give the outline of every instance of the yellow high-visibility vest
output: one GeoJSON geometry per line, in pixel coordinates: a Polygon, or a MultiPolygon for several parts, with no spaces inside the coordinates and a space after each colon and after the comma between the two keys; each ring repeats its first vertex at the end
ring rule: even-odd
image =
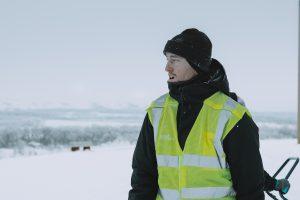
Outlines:
{"type": "Polygon", "coordinates": [[[230,131],[243,116],[245,112],[251,117],[249,111],[243,106],[221,92],[217,92],[203,102],[203,106],[199,113],[189,134],[185,144],[184,150],[182,150],[178,142],[177,123],[176,118],[178,106],[178,102],[167,93],[151,103],[147,110],[149,118],[154,130],[154,137],[156,154],[158,169],[158,179],[159,191],[156,199],[171,200],[196,200],[201,199],[210,200],[214,199],[223,200],[230,200],[235,199],[235,193],[232,187],[231,175],[225,159],[225,154],[223,150],[222,143],[224,139],[230,131]]]}

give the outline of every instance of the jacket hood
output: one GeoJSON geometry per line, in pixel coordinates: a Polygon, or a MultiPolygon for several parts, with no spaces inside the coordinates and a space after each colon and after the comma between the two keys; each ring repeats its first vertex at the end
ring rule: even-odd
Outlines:
{"type": "Polygon", "coordinates": [[[217,88],[220,91],[227,95],[229,95],[229,84],[225,70],[222,64],[217,60],[213,58],[210,67],[209,78],[207,82],[206,82],[209,86],[217,88]]]}

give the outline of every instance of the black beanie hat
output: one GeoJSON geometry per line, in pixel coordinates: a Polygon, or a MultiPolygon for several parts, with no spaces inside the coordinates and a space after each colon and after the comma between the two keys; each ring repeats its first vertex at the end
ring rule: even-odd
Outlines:
{"type": "Polygon", "coordinates": [[[166,52],[169,52],[185,58],[188,62],[198,73],[209,72],[209,68],[211,61],[211,57],[212,45],[210,40],[206,34],[194,28],[184,30],[181,34],[177,35],[167,42],[163,51],[166,56],[166,52]]]}

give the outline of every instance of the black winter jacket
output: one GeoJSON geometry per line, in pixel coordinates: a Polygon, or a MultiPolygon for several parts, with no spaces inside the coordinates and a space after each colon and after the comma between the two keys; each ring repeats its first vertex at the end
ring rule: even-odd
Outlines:
{"type": "MultiPolygon", "coordinates": [[[[275,179],[271,178],[263,169],[262,161],[259,150],[259,143],[258,128],[252,119],[246,113],[243,117],[229,133],[223,142],[223,147],[230,170],[232,178],[233,186],[236,192],[236,199],[241,200],[259,200],[264,199],[264,190],[274,190],[275,179]]],[[[237,96],[233,93],[229,93],[229,86],[224,68],[219,62],[213,60],[211,68],[213,69],[209,76],[199,75],[191,80],[183,82],[169,83],[169,93],[173,98],[179,102],[177,117],[178,141],[183,150],[185,142],[197,116],[201,110],[204,100],[219,90],[237,101],[237,96]]],[[[158,175],[155,150],[154,141],[153,128],[147,114],[143,123],[133,156],[132,165],[133,171],[131,179],[131,184],[132,188],[129,192],[129,200],[155,200],[158,190],[158,175]]]]}

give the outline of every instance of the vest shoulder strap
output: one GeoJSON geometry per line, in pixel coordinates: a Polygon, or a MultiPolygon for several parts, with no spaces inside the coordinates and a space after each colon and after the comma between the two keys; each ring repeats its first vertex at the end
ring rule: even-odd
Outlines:
{"type": "Polygon", "coordinates": [[[166,100],[169,95],[169,93],[167,93],[160,96],[160,97],[153,101],[151,103],[147,108],[146,110],[148,114],[149,119],[154,128],[154,126],[158,126],[159,120],[162,112],[162,108],[164,107],[166,100]]]}
{"type": "Polygon", "coordinates": [[[204,104],[214,109],[219,110],[225,110],[229,111],[234,115],[239,118],[243,118],[242,117],[246,112],[251,118],[251,115],[247,108],[241,104],[232,99],[232,98],[221,92],[217,92],[208,98],[204,101],[204,104]]]}
{"type": "Polygon", "coordinates": [[[160,97],[155,100],[151,102],[150,107],[149,105],[147,109],[152,108],[163,108],[164,106],[164,104],[166,100],[169,95],[169,93],[166,93],[160,96],[160,97]]]}

